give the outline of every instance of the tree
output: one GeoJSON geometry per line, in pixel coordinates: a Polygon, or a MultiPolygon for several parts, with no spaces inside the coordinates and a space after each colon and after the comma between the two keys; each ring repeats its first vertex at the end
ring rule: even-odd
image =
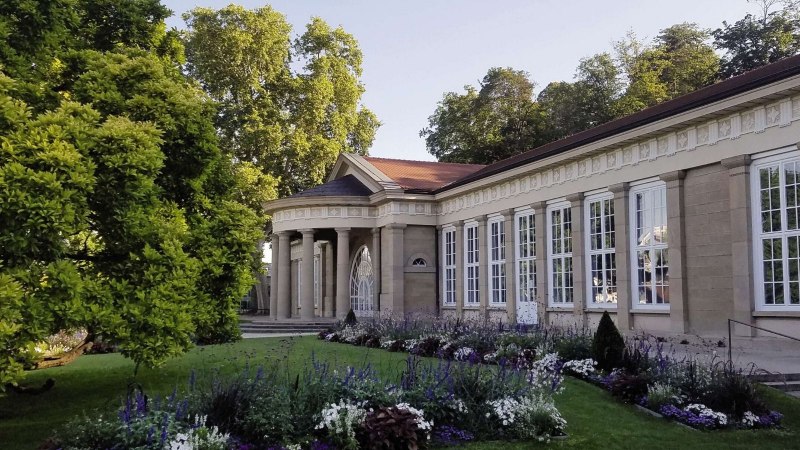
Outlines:
{"type": "Polygon", "coordinates": [[[428,151],[441,161],[467,163],[488,164],[514,155],[544,143],[542,112],[533,100],[534,85],[526,72],[507,68],[491,68],[481,82],[479,90],[471,86],[466,86],[464,95],[453,92],[446,93],[438,104],[435,113],[428,118],[428,126],[419,133],[425,139],[428,151]]]}
{"type": "Polygon", "coordinates": [[[571,135],[614,119],[616,115],[615,104],[621,95],[623,87],[619,71],[610,54],[602,53],[589,58],[582,59],[576,71],[576,82],[554,82],[549,84],[539,95],[537,100],[546,113],[550,139],[555,140],[571,135]]]}
{"type": "MultiPolygon", "coordinates": [[[[693,23],[682,23],[663,29],[655,39],[652,46],[643,48],[634,42],[624,43],[617,43],[618,58],[626,69],[628,80],[628,87],[618,106],[618,115],[629,114],[699,89],[715,82],[719,68],[719,59],[711,46],[706,43],[710,34],[693,23]],[[635,54],[628,53],[631,48],[640,50],[635,54]]],[[[630,35],[628,41],[636,38],[630,35]]]]}
{"type": "MultiPolygon", "coordinates": [[[[118,42],[109,52],[86,49],[76,35],[74,48],[37,46],[36,60],[50,67],[48,76],[20,69],[21,80],[12,79],[0,70],[0,316],[0,385],[21,380],[23,368],[37,365],[36,344],[59,330],[77,327],[88,329],[87,341],[99,336],[118,345],[120,351],[138,364],[155,365],[186,350],[194,342],[218,342],[238,337],[237,303],[253,284],[256,245],[265,223],[251,208],[263,199],[252,195],[275,197],[275,186],[267,183],[256,186],[251,167],[239,163],[219,147],[214,123],[216,104],[191,80],[187,79],[174,59],[155,48],[130,47],[118,42]],[[41,94],[36,105],[27,103],[31,85],[41,94]]],[[[13,54],[25,58],[25,49],[18,45],[13,54]]],[[[152,29],[157,36],[164,30],[163,22],[152,29]]],[[[59,22],[43,14],[42,24],[59,22]]],[[[130,23],[150,23],[147,17],[130,23]]]]}
{"type": "Polygon", "coordinates": [[[219,10],[197,8],[184,15],[188,28],[185,37],[189,73],[198,80],[209,95],[220,104],[217,126],[223,146],[230,149],[239,161],[250,163],[270,179],[277,180],[279,195],[288,195],[322,182],[341,152],[367,153],[379,124],[374,114],[359,104],[364,88],[360,81],[362,55],[355,39],[341,28],[333,29],[319,18],[313,18],[302,35],[292,43],[290,38],[291,28],[283,15],[268,6],[250,11],[234,4],[219,10]]]}
{"type": "Polygon", "coordinates": [[[712,32],[715,48],[725,51],[720,68],[720,78],[727,78],[741,74],[759,67],[796,54],[800,51],[800,13],[796,2],[788,2],[769,0],[759,2],[762,16],[758,17],[750,14],[732,24],[723,21],[723,26],[712,32]],[[770,8],[779,3],[785,7],[771,12],[770,8]]]}

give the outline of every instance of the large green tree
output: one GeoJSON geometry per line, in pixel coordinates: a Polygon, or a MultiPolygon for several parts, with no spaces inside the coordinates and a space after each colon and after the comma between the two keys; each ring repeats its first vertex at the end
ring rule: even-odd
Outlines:
{"type": "Polygon", "coordinates": [[[645,47],[637,44],[634,37],[629,36],[628,43],[617,43],[618,58],[625,70],[628,80],[627,90],[617,106],[618,115],[629,114],[699,89],[716,82],[720,61],[714,50],[707,42],[710,38],[709,32],[699,28],[695,23],[681,23],[661,30],[651,46],[645,47]]]}
{"type": "Polygon", "coordinates": [[[359,103],[365,87],[360,83],[362,54],[355,39],[341,28],[332,28],[319,18],[313,18],[301,35],[292,41],[290,26],[283,15],[269,7],[249,10],[234,4],[219,10],[197,8],[184,15],[188,28],[185,37],[189,73],[199,81],[208,94],[220,104],[217,126],[223,145],[231,150],[238,160],[250,164],[270,179],[277,180],[279,193],[286,195],[320,183],[341,152],[367,153],[379,124],[374,114],[359,103]]]}
{"type": "MultiPolygon", "coordinates": [[[[46,76],[18,64],[16,80],[3,73],[28,51],[22,45],[6,46],[0,60],[0,383],[17,382],[27,364],[36,364],[35,345],[50,334],[77,326],[118,345],[121,352],[139,364],[155,365],[187,349],[195,341],[222,341],[238,337],[236,307],[254,281],[255,249],[264,223],[253,210],[264,197],[275,197],[275,187],[260,180],[219,146],[215,126],[216,104],[180,70],[178,54],[161,51],[166,32],[161,16],[142,15],[134,20],[124,19],[130,8],[116,20],[101,20],[103,26],[138,27],[152,31],[151,40],[129,30],[118,30],[122,40],[110,46],[84,44],[95,31],[69,27],[84,23],[49,19],[45,8],[42,23],[58,23],[72,30],[74,46],[36,46],[35,59],[50,67],[46,76]],[[31,95],[33,85],[40,95],[31,95]]],[[[85,3],[75,2],[77,17],[86,17],[85,3]]],[[[37,2],[18,2],[19,11],[37,2]]],[[[58,32],[40,29],[42,36],[58,32]]]]}
{"type": "Polygon", "coordinates": [[[617,117],[616,104],[622,93],[623,85],[619,69],[610,54],[602,53],[589,58],[582,59],[576,71],[574,82],[554,82],[549,84],[539,95],[537,100],[546,114],[547,127],[550,140],[556,140],[604,123],[617,117]]]}
{"type": "Polygon", "coordinates": [[[534,86],[526,72],[507,68],[491,68],[481,82],[479,90],[472,86],[466,86],[463,94],[452,92],[446,93],[434,113],[428,119],[428,126],[419,133],[425,139],[428,151],[441,161],[465,163],[488,164],[524,151],[545,142],[541,109],[535,103],[533,97],[534,86]]]}
{"type": "Polygon", "coordinates": [[[715,47],[725,52],[720,67],[720,77],[725,78],[735,76],[786,57],[792,56],[800,52],[800,11],[796,2],[761,1],[761,17],[750,14],[731,24],[724,22],[722,26],[712,32],[715,47]],[[773,11],[769,10],[776,5],[785,7],[773,11]]]}

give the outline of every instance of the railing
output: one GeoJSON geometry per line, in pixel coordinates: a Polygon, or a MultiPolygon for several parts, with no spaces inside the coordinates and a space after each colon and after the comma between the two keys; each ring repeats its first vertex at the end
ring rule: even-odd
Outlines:
{"type": "Polygon", "coordinates": [[[796,341],[800,342],[800,338],[795,337],[771,330],[760,327],[747,323],[733,319],[728,319],[728,362],[732,364],[732,323],[740,324],[751,328],[770,333],[786,338],[796,341]]]}

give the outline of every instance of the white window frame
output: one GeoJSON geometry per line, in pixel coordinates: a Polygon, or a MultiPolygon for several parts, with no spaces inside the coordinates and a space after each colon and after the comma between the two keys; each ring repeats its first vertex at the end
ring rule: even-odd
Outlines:
{"type": "Polygon", "coordinates": [[[506,276],[505,221],[502,216],[495,216],[489,218],[487,222],[487,236],[488,269],[489,295],[490,305],[495,306],[505,306],[507,297],[506,284],[506,276]]]}
{"type": "Polygon", "coordinates": [[[514,258],[515,264],[515,274],[517,282],[516,299],[519,304],[523,295],[523,290],[527,287],[531,302],[535,301],[536,297],[537,287],[536,256],[536,247],[537,231],[535,225],[535,213],[533,209],[526,209],[528,210],[517,211],[514,216],[515,250],[514,258]],[[524,217],[528,219],[528,230],[531,235],[530,243],[527,239],[522,238],[522,230],[520,226],[520,219],[524,217]],[[521,272],[523,262],[528,263],[525,265],[533,270],[525,274],[521,272]],[[527,251],[523,252],[523,246],[528,246],[527,251]],[[521,282],[525,279],[525,283],[521,282]]]}
{"type": "Polygon", "coordinates": [[[573,252],[572,215],[570,202],[564,201],[559,201],[548,205],[546,209],[547,231],[549,229],[547,247],[547,259],[548,265],[547,270],[548,282],[548,305],[552,307],[569,308],[574,307],[574,265],[573,252]],[[554,254],[553,247],[555,236],[553,232],[553,222],[552,217],[554,211],[561,211],[562,219],[565,211],[569,211],[570,216],[569,227],[569,241],[564,237],[563,233],[565,230],[563,219],[561,229],[560,244],[562,251],[554,254]],[[553,268],[555,260],[561,260],[563,270],[561,278],[568,278],[570,282],[563,281],[562,286],[557,286],[554,280],[555,274],[553,268]],[[557,289],[563,289],[563,294],[557,294],[557,289]],[[569,296],[567,296],[567,288],[571,291],[569,296]],[[560,301],[556,301],[557,298],[564,298],[560,301]],[[571,301],[566,301],[568,297],[571,301]],[[569,251],[565,251],[568,247],[569,251]]]}
{"type": "MultiPolygon", "coordinates": [[[[629,218],[628,216],[630,250],[629,254],[631,283],[631,307],[635,310],[670,310],[669,295],[666,302],[660,303],[639,303],[638,250],[659,251],[669,254],[669,243],[657,243],[651,238],[651,244],[640,246],[638,241],[637,220],[637,206],[636,202],[637,194],[648,192],[663,192],[663,217],[664,225],[666,229],[668,214],[666,200],[666,183],[661,180],[641,183],[631,187],[629,193],[629,218]]],[[[651,277],[648,288],[652,294],[656,289],[655,277],[651,277]]],[[[669,293],[669,279],[667,279],[667,293],[669,293]]],[[[669,274],[669,260],[666,267],[669,274]]]]}
{"type": "MultiPolygon", "coordinates": [[[[616,245],[616,227],[609,231],[606,224],[608,216],[605,212],[604,203],[609,201],[614,209],[614,196],[610,191],[596,194],[589,195],[584,198],[584,222],[585,262],[587,306],[591,308],[610,309],[616,308],[619,285],[614,286],[615,290],[613,301],[596,302],[594,291],[594,283],[592,258],[599,255],[602,259],[603,282],[602,289],[604,298],[608,298],[607,292],[609,287],[605,274],[609,270],[606,265],[608,261],[607,256],[611,256],[614,265],[612,269],[617,276],[616,245]],[[602,248],[592,249],[591,209],[593,204],[600,202],[601,238],[602,248]],[[605,233],[611,233],[614,244],[614,247],[606,247],[605,233]]],[[[616,216],[615,209],[611,216],[612,224],[616,216]]]]}
{"type": "Polygon", "coordinates": [[[464,245],[463,249],[464,273],[464,288],[463,306],[467,308],[477,308],[480,304],[480,245],[479,228],[477,222],[464,223],[464,245]]]}
{"type": "Polygon", "coordinates": [[[445,306],[456,306],[456,300],[456,231],[453,226],[442,227],[441,235],[442,251],[442,304],[445,306]]]}
{"type": "Polygon", "coordinates": [[[787,230],[787,219],[788,213],[786,193],[786,181],[784,167],[786,163],[800,162],[800,152],[794,147],[789,151],[784,150],[779,153],[771,152],[766,156],[755,159],[751,165],[750,176],[752,227],[754,287],[754,295],[756,302],[756,309],[763,311],[800,311],[800,304],[791,304],[790,290],[797,287],[797,283],[787,280],[785,275],[789,272],[788,239],[800,236],[800,228],[793,230],[787,230]],[[767,167],[779,167],[779,209],[781,224],[781,231],[764,232],[762,226],[760,170],[767,167]],[[782,248],[780,263],[784,276],[782,283],[784,304],[767,304],[765,298],[763,244],[763,239],[780,239],[782,248]]]}
{"type": "Polygon", "coordinates": [[[321,254],[316,254],[313,259],[313,269],[314,275],[313,288],[314,308],[320,308],[321,296],[321,254]]]}

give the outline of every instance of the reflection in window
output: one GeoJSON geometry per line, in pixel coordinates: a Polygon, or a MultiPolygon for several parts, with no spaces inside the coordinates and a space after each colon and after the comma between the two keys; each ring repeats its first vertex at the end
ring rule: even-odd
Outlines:
{"type": "Polygon", "coordinates": [[[450,305],[454,305],[456,301],[456,245],[455,241],[456,233],[454,229],[450,228],[443,230],[443,269],[444,278],[443,282],[444,294],[444,303],[450,305]]]}
{"type": "Polygon", "coordinates": [[[590,301],[599,304],[617,303],[617,295],[615,245],[614,204],[613,197],[609,196],[595,200],[587,200],[588,218],[588,238],[589,246],[588,251],[590,268],[590,301]]]}
{"type": "Polygon", "coordinates": [[[506,302],[505,246],[505,239],[504,220],[501,218],[490,220],[488,225],[489,239],[489,257],[490,285],[490,299],[493,304],[502,304],[506,302]]]}
{"type": "Polygon", "coordinates": [[[470,305],[476,305],[480,303],[479,290],[479,268],[478,225],[474,223],[464,226],[464,231],[465,247],[464,255],[465,277],[464,281],[465,297],[465,304],[470,305]]]}
{"type": "Polygon", "coordinates": [[[757,185],[758,193],[753,200],[758,203],[758,212],[761,224],[755,229],[760,243],[761,267],[761,294],[764,306],[800,306],[800,227],[798,223],[800,219],[800,160],[794,158],[759,167],[758,172],[757,185]]]}
{"type": "Polygon", "coordinates": [[[571,237],[572,229],[571,211],[569,203],[548,207],[549,213],[548,217],[551,231],[549,259],[551,285],[550,294],[550,304],[568,304],[573,303],[573,272],[572,241],[571,237]]]}
{"type": "Polygon", "coordinates": [[[634,259],[636,272],[634,279],[634,300],[641,305],[664,305],[669,303],[669,275],[666,197],[666,186],[661,183],[656,185],[648,185],[632,190],[632,205],[634,213],[633,236],[634,259]]]}
{"type": "Polygon", "coordinates": [[[525,303],[534,301],[536,293],[535,239],[535,225],[533,212],[526,212],[516,216],[517,250],[517,262],[516,266],[518,285],[518,294],[517,301],[525,303]]]}

